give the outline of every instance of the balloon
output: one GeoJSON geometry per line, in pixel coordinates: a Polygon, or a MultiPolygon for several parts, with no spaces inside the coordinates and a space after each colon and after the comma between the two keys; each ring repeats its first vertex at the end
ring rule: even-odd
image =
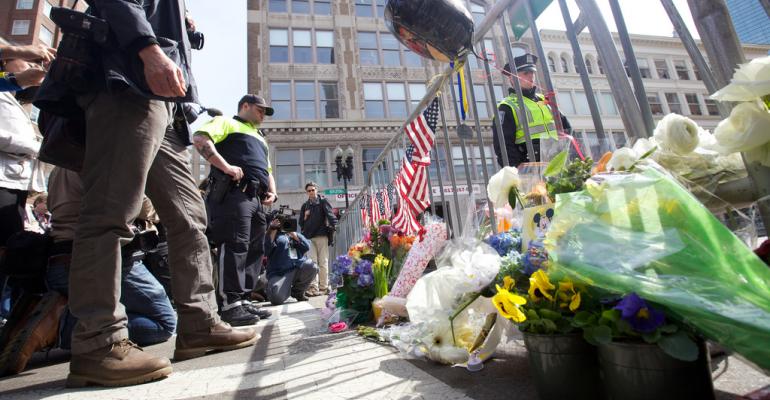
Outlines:
{"type": "Polygon", "coordinates": [[[393,35],[403,44],[416,53],[426,58],[446,62],[450,62],[462,57],[471,50],[473,34],[473,20],[471,15],[460,0],[389,0],[384,13],[386,25],[393,35]]]}

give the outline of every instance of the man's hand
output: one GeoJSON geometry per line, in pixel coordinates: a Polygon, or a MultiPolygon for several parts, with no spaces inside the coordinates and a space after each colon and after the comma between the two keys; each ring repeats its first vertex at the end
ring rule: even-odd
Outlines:
{"type": "Polygon", "coordinates": [[[310,216],[310,211],[309,209],[305,211],[304,215],[304,219],[307,220],[310,216]]]}
{"type": "Polygon", "coordinates": [[[237,166],[228,165],[227,169],[223,171],[228,175],[231,176],[232,180],[237,181],[241,180],[243,177],[243,173],[242,168],[241,168],[237,166]]]}
{"type": "Polygon", "coordinates": [[[277,218],[275,218],[271,220],[269,228],[272,229],[279,229],[281,226],[281,221],[277,218]]]}
{"type": "Polygon", "coordinates": [[[139,56],[143,62],[145,79],[152,93],[158,96],[165,97],[184,97],[186,92],[186,84],[181,69],[170,59],[164,54],[158,45],[150,45],[139,51],[139,56]]]}
{"type": "Polygon", "coordinates": [[[272,192],[268,192],[267,195],[267,196],[262,202],[263,205],[272,205],[276,198],[276,194],[272,192]]]}
{"type": "Polygon", "coordinates": [[[40,44],[35,45],[19,46],[9,46],[2,49],[3,59],[20,59],[28,61],[41,62],[46,65],[52,61],[56,56],[56,50],[48,46],[40,44]]]}
{"type": "Polygon", "coordinates": [[[33,67],[26,70],[14,74],[17,82],[20,87],[25,88],[39,86],[42,82],[46,75],[46,71],[41,68],[37,67],[33,67]]]}
{"type": "Polygon", "coordinates": [[[290,238],[296,241],[300,241],[299,240],[298,236],[296,232],[289,232],[288,235],[290,238]]]}

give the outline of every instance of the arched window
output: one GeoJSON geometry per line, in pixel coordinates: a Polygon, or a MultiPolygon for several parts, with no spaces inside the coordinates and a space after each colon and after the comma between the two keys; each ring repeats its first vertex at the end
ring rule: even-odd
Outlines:
{"type": "Polygon", "coordinates": [[[555,58],[551,55],[548,55],[547,60],[550,71],[554,73],[557,72],[556,69],[556,65],[554,59],[555,58]]]}
{"type": "Polygon", "coordinates": [[[585,64],[588,74],[593,74],[593,64],[590,57],[586,56],[585,59],[585,64]]]}
{"type": "Polygon", "coordinates": [[[569,68],[568,66],[569,64],[565,55],[562,55],[560,58],[562,70],[563,73],[567,73],[569,72],[569,68]]]}
{"type": "Polygon", "coordinates": [[[601,60],[602,59],[597,59],[597,66],[600,74],[604,75],[605,74],[601,60]]]}

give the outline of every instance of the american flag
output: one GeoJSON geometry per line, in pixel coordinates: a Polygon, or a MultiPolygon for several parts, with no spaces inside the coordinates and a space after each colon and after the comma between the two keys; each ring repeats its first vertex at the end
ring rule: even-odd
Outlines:
{"type": "Polygon", "coordinates": [[[360,205],[361,219],[362,222],[365,227],[368,227],[370,222],[369,220],[367,208],[367,203],[363,197],[360,201],[360,205]]]}
{"type": "MultiPolygon", "coordinates": [[[[422,227],[416,219],[413,212],[406,204],[402,196],[396,195],[396,200],[398,208],[391,222],[392,226],[402,232],[409,234],[416,234],[422,227]]],[[[399,180],[401,179],[397,177],[395,185],[397,187],[401,186],[399,180]]]]}
{"type": "Polygon", "coordinates": [[[374,194],[369,196],[370,208],[370,215],[371,221],[373,226],[377,226],[378,222],[382,219],[382,215],[380,211],[380,207],[379,207],[376,194],[374,194]]]}
{"type": "MultiPolygon", "coordinates": [[[[390,201],[388,189],[385,188],[378,192],[378,196],[380,197],[381,201],[381,211],[384,218],[390,219],[392,215],[391,203],[390,201]]],[[[391,186],[390,184],[387,186],[391,186]]]]}
{"type": "Polygon", "coordinates": [[[435,133],[438,117],[438,98],[437,96],[425,110],[425,111],[405,127],[405,131],[412,144],[413,144],[418,154],[424,155],[428,155],[433,145],[435,138],[435,133]]]}
{"type": "Polygon", "coordinates": [[[399,175],[399,181],[398,189],[401,196],[414,214],[418,214],[424,211],[430,204],[427,182],[426,167],[415,163],[411,163],[404,159],[399,175]]]}

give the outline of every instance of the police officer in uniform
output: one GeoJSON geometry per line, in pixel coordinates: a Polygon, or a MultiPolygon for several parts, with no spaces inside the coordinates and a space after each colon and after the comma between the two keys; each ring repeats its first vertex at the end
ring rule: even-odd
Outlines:
{"type": "MultiPolygon", "coordinates": [[[[511,67],[508,63],[504,67],[505,74],[509,77],[511,85],[508,96],[498,104],[498,118],[501,118],[503,134],[509,165],[517,167],[520,163],[541,161],[540,156],[550,145],[555,145],[558,137],[553,115],[542,94],[537,93],[535,82],[537,56],[528,53],[517,57],[514,60],[517,67],[515,75],[511,75],[511,67]],[[517,94],[513,88],[513,79],[518,79],[522,91],[525,110],[527,114],[529,130],[533,143],[535,154],[533,158],[528,155],[523,126],[518,121],[519,117],[518,112],[519,107],[517,94]]],[[[493,143],[499,166],[503,166],[503,160],[496,125],[493,123],[493,143]]],[[[561,114],[561,119],[564,129],[568,132],[572,129],[565,117],[561,114]]],[[[553,156],[550,152],[546,152],[546,157],[553,156]]]]}
{"type": "Polygon", "coordinates": [[[220,312],[222,319],[234,326],[252,325],[259,320],[259,315],[270,316],[264,310],[260,310],[250,302],[250,295],[261,268],[261,259],[264,252],[264,239],[266,228],[266,217],[263,207],[273,204],[277,199],[274,179],[272,175],[268,152],[268,145],[259,127],[265,116],[273,115],[274,111],[262,97],[248,93],[238,101],[238,115],[231,118],[216,117],[199,128],[194,137],[194,144],[198,151],[211,165],[209,192],[206,202],[209,215],[209,236],[214,243],[219,245],[219,290],[220,312]]]}

